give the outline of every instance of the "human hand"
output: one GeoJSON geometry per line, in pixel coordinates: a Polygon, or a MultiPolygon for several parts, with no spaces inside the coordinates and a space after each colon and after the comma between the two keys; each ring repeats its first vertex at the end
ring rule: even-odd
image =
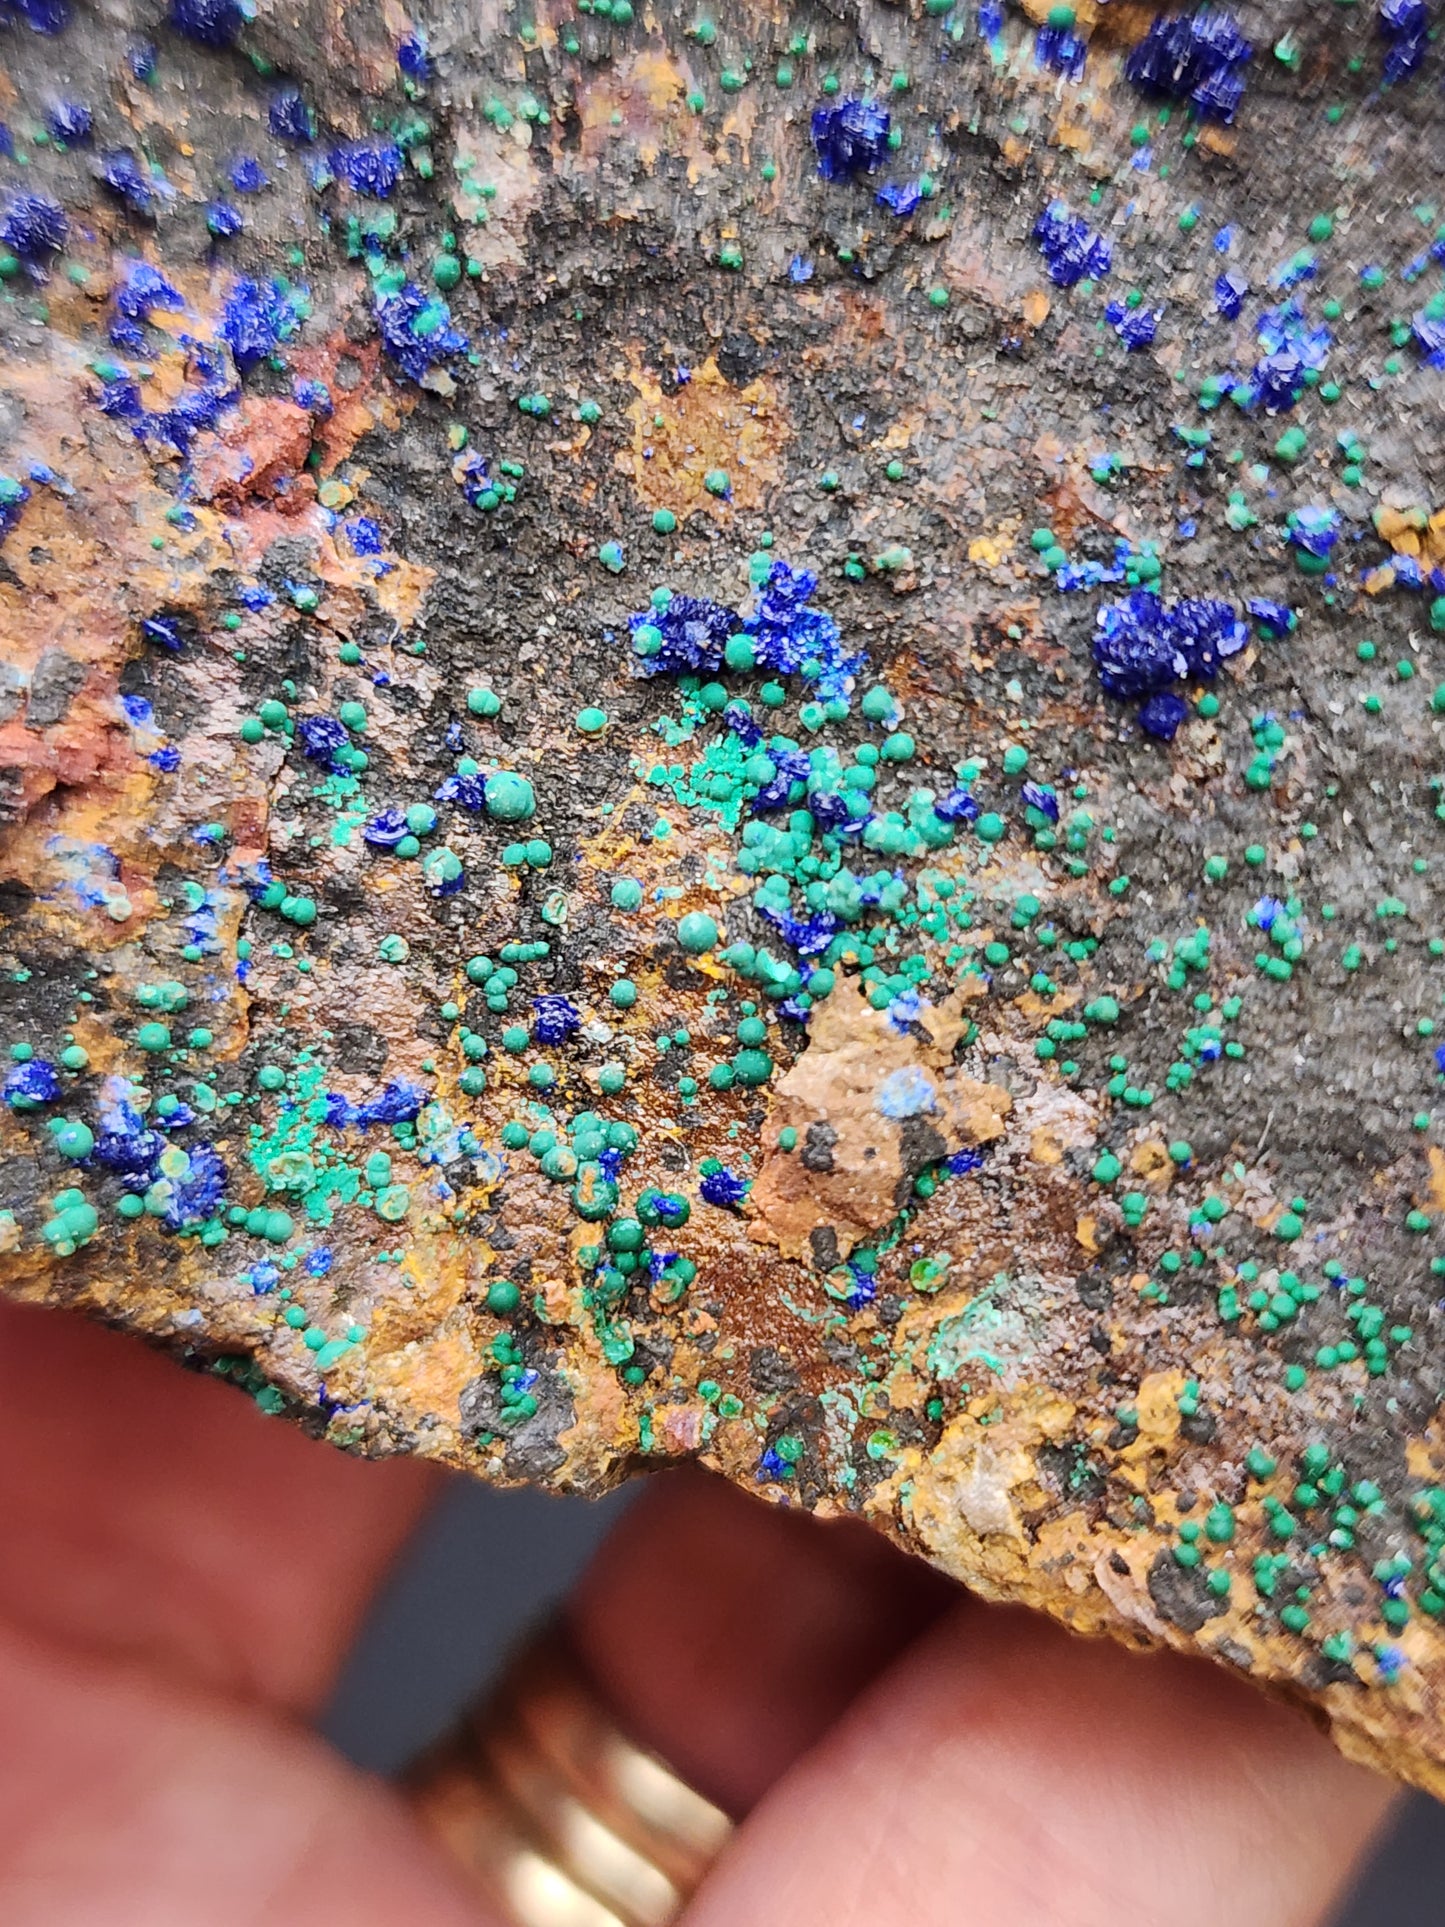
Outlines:
{"type": "MultiPolygon", "coordinates": [[[[1305,1720],[1205,1664],[1074,1639],[1032,1614],[983,1606],[858,1526],[821,1526],[690,1471],[657,1480],[624,1517],[568,1609],[575,1642],[625,1724],[703,1792],[746,1820],[692,1904],[685,1927],[1156,1927],[1314,1927],[1390,1805],[1389,1785],[1342,1760],[1305,1720]]],[[[358,1463],[264,1418],[234,1392],[65,1315],[0,1305],[0,1922],[9,1927],[235,1927],[294,1920],[322,1927],[500,1927],[480,1911],[395,1792],[356,1771],[308,1731],[374,1589],[438,1485],[436,1471],[416,1462],[358,1463]]]]}

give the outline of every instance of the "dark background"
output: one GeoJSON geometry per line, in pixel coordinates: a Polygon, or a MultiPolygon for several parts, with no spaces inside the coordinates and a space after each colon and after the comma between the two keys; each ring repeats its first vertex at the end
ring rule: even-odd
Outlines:
{"type": "MultiPolygon", "coordinates": [[[[498,1491],[476,1482],[457,1482],[426,1524],[362,1634],[324,1725],[329,1736],[356,1761],[377,1771],[391,1772],[448,1725],[457,1710],[493,1673],[511,1641],[562,1593],[627,1499],[625,1491],[599,1503],[560,1499],[531,1491],[498,1491]]],[[[1445,1865],[1445,1810],[1418,1795],[1404,1806],[1399,1826],[1382,1847],[1333,1927],[1439,1927],[1444,1913],[1438,1869],[1445,1865]]]]}

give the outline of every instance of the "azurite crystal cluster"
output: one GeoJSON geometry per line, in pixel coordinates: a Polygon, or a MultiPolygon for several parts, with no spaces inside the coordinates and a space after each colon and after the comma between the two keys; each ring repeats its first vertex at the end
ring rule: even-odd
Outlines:
{"type": "Polygon", "coordinates": [[[1157,593],[1138,589],[1122,602],[1103,606],[1098,612],[1094,654],[1102,687],[1111,695],[1122,698],[1144,697],[1139,713],[1141,726],[1163,740],[1171,740],[1188,713],[1188,706],[1174,691],[1172,686],[1187,681],[1213,683],[1225,661],[1247,646],[1248,630],[1232,604],[1216,598],[1190,597],[1168,606],[1157,593]]]}

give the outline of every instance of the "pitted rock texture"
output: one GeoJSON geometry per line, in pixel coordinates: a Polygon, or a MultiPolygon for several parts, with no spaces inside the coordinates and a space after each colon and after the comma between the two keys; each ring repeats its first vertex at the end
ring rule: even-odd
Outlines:
{"type": "Polygon", "coordinates": [[[1160,20],[1132,3],[653,8],[639,0],[462,8],[174,0],[171,11],[13,0],[0,11],[0,1048],[0,1287],[137,1331],[349,1451],[421,1453],[487,1477],[598,1491],[647,1466],[693,1456],[783,1503],[857,1514],[985,1594],[1027,1601],[1085,1632],[1197,1652],[1314,1705],[1352,1756],[1445,1791],[1445,1441],[1441,1427],[1445,1175],[1436,1102],[1445,932],[1437,893],[1445,609],[1440,61],[1423,10],[1273,6],[1160,20]]]}

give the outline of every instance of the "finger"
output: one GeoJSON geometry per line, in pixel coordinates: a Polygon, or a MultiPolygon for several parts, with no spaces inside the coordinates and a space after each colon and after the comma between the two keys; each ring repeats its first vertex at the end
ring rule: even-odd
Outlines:
{"type": "Polygon", "coordinates": [[[1202,1663],[1170,1655],[1137,1656],[1105,1642],[1082,1642],[1032,1614],[974,1605],[948,1616],[861,1697],[830,1735],[789,1773],[748,1821],[690,1909],[685,1927],[854,1927],[1116,1927],[1119,1920],[1166,1921],[1175,1927],[1315,1927],[1384,1815],[1392,1794],[1385,1782],[1346,1762],[1302,1718],[1202,1663]]]}
{"type": "Polygon", "coordinates": [[[266,1927],[275,1922],[339,1922],[351,1927],[499,1927],[459,1886],[390,1790],[351,1769],[319,1741],[262,1708],[243,1708],[191,1688],[176,1688],[116,1658],[70,1653],[6,1629],[0,1637],[0,1918],[7,1927],[266,1927]]]}
{"type": "Polygon", "coordinates": [[[636,1737],[657,1750],[693,1785],[733,1813],[744,1813],[787,1766],[827,1729],[863,1686],[956,1596],[956,1587],[853,1521],[823,1524],[808,1516],[754,1499],[706,1474],[689,1470],[656,1477],[606,1541],[569,1607],[570,1628],[581,1655],[636,1737]]]}
{"type": "Polygon", "coordinates": [[[196,1680],[308,1710],[323,1697],[368,1598],[434,1489],[434,1472],[413,1461],[368,1466],[263,1415],[250,1400],[219,1381],[182,1370],[140,1344],[65,1313],[0,1305],[0,1618],[93,1648],[161,1661],[196,1680]]]}

